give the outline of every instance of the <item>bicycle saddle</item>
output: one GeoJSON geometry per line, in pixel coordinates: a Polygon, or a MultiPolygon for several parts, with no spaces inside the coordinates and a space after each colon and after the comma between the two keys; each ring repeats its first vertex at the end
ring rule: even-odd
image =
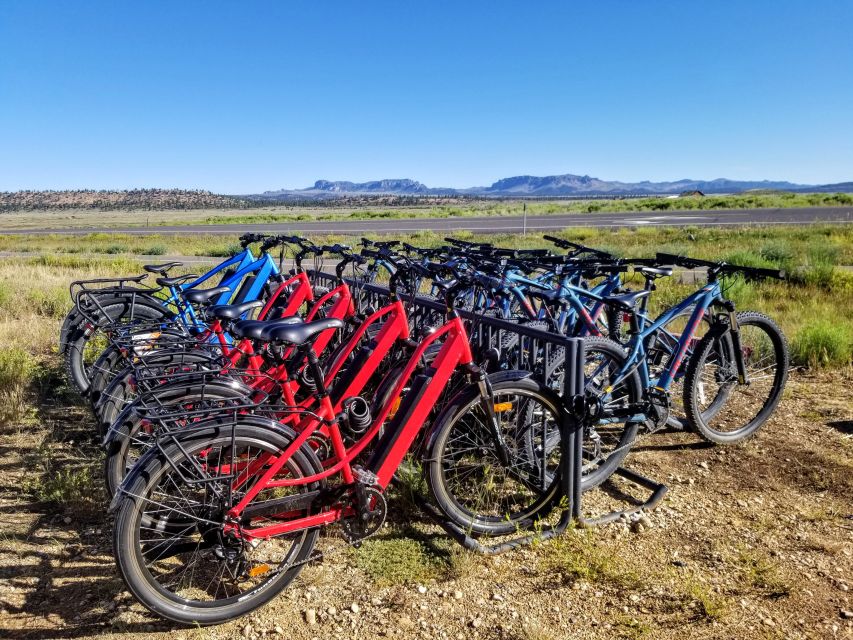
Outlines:
{"type": "Polygon", "coordinates": [[[228,305],[215,305],[209,308],[209,313],[215,317],[224,320],[238,320],[248,311],[255,308],[263,307],[264,303],[260,299],[240,304],[228,305]]]}
{"type": "Polygon", "coordinates": [[[208,303],[215,297],[224,293],[231,291],[230,287],[223,286],[210,289],[189,289],[183,293],[185,299],[192,303],[208,303]]]}
{"type": "Polygon", "coordinates": [[[604,297],[603,300],[608,304],[630,311],[644,298],[650,295],[651,291],[647,290],[639,290],[617,295],[604,297]]]}
{"type": "Polygon", "coordinates": [[[278,326],[300,324],[304,321],[298,316],[291,316],[276,321],[252,320],[242,320],[237,322],[232,325],[230,332],[233,337],[240,339],[244,338],[251,339],[263,339],[262,335],[264,331],[274,325],[278,326]]]}
{"type": "Polygon", "coordinates": [[[329,329],[338,329],[344,326],[344,321],[334,318],[329,318],[300,324],[282,324],[278,321],[270,323],[267,329],[262,332],[259,339],[264,341],[284,343],[295,345],[304,344],[317,334],[329,329]]]}
{"type": "Polygon", "coordinates": [[[166,276],[168,271],[169,270],[177,266],[181,266],[183,264],[180,262],[166,262],[168,263],[159,264],[143,265],[143,269],[151,273],[159,274],[162,276],[166,276]]]}
{"type": "Polygon", "coordinates": [[[199,277],[195,274],[187,274],[168,278],[170,277],[161,277],[156,279],[157,284],[166,287],[171,287],[181,282],[199,277]]]}
{"type": "Polygon", "coordinates": [[[672,267],[654,267],[645,266],[635,269],[645,276],[650,278],[667,277],[672,275],[673,271],[672,267]]]}

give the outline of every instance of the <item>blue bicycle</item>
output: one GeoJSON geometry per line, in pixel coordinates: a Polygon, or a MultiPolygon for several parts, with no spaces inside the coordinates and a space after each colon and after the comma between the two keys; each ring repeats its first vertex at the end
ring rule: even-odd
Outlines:
{"type": "Polygon", "coordinates": [[[240,303],[258,299],[267,285],[279,276],[279,267],[268,252],[274,239],[258,234],[246,234],[240,238],[242,250],[199,277],[193,274],[169,277],[168,272],[181,264],[176,262],[143,266],[148,273],[156,275],[157,288],[142,286],[147,274],[125,278],[76,281],[71,284],[71,295],[74,306],[65,319],[60,335],[60,352],[64,354],[67,374],[82,394],[88,393],[91,381],[91,369],[97,355],[103,352],[107,334],[141,332],[141,340],[164,331],[169,335],[185,336],[197,334],[205,328],[192,305],[213,300],[216,304],[240,303]],[[260,255],[256,259],[249,245],[264,240],[260,255]],[[199,287],[220,275],[217,286],[205,290],[199,287]]]}

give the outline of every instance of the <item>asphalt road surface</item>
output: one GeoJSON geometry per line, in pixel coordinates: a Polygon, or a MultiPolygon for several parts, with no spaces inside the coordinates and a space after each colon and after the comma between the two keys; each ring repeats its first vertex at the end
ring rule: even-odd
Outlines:
{"type": "MultiPolygon", "coordinates": [[[[522,216],[492,216],[486,217],[422,218],[377,220],[331,221],[280,223],[131,227],[91,227],[68,229],[0,229],[0,234],[83,234],[95,232],[137,234],[159,233],[164,234],[235,234],[254,232],[356,235],[370,233],[409,233],[427,230],[442,232],[465,230],[481,233],[503,233],[522,232],[526,226],[522,216]]],[[[572,227],[595,227],[599,228],[657,226],[728,226],[737,225],[810,224],[818,222],[853,223],[853,207],[814,207],[808,208],[652,212],[636,213],[580,213],[527,216],[526,229],[530,232],[541,232],[572,227]]]]}

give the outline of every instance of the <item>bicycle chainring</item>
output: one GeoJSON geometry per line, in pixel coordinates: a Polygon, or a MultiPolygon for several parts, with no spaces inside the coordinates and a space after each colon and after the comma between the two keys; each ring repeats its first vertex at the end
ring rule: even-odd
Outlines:
{"type": "Polygon", "coordinates": [[[384,523],[387,515],[387,502],[382,492],[372,487],[363,487],[363,508],[357,502],[352,506],[355,512],[353,516],[341,521],[344,536],[348,543],[357,543],[372,535],[378,531],[384,523]]]}

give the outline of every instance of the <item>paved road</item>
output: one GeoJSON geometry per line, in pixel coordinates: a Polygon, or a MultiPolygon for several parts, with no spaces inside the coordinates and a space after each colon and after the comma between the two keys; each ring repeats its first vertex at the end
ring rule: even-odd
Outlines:
{"type": "MultiPolygon", "coordinates": [[[[431,218],[313,222],[136,227],[53,229],[0,229],[0,234],[83,234],[96,232],[136,234],[160,233],[165,234],[236,234],[253,231],[258,232],[357,235],[367,233],[408,233],[426,230],[441,232],[464,230],[483,233],[509,233],[522,231],[524,223],[522,216],[431,218]]],[[[853,207],[814,207],[809,208],[693,211],[679,211],[652,213],[597,213],[593,214],[573,213],[527,217],[527,231],[538,232],[576,227],[702,226],[758,225],[779,224],[809,224],[817,222],[853,223],[853,207]]]]}

